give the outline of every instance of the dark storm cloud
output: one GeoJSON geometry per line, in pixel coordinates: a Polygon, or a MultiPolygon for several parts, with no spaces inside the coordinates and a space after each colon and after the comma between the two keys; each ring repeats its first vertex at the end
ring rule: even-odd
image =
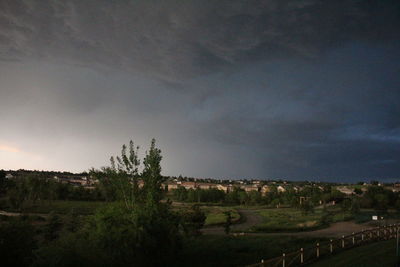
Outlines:
{"type": "Polygon", "coordinates": [[[396,1],[323,1],[311,0],[281,1],[136,1],[76,0],[66,1],[0,0],[0,119],[8,128],[0,134],[0,145],[9,147],[20,142],[27,147],[26,157],[35,153],[45,156],[36,162],[43,168],[65,168],[80,170],[103,164],[108,155],[103,155],[131,138],[143,145],[152,137],[156,137],[168,155],[165,159],[166,173],[174,175],[183,174],[196,176],[281,178],[362,179],[399,177],[400,167],[400,90],[400,49],[400,4],[396,1]]]}
{"type": "Polygon", "coordinates": [[[96,64],[106,65],[116,68],[138,70],[170,81],[213,71],[258,59],[284,58],[297,56],[304,57],[314,57],[327,48],[352,40],[387,40],[399,37],[399,3],[386,1],[319,1],[314,0],[294,1],[269,0],[263,1],[103,1],[56,1],[50,0],[38,1],[28,0],[22,1],[2,0],[0,6],[1,31],[0,36],[1,52],[0,56],[5,60],[21,60],[29,58],[64,61],[93,67],[96,64]]]}

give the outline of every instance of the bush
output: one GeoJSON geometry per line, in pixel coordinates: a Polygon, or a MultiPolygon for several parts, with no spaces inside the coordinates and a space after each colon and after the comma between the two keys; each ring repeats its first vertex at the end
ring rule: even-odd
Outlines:
{"type": "Polygon", "coordinates": [[[33,259],[33,254],[32,252],[36,245],[34,238],[34,229],[29,223],[18,218],[11,218],[6,222],[0,224],[0,250],[1,266],[29,266],[33,259]]]}
{"type": "Polygon", "coordinates": [[[196,236],[201,234],[200,229],[204,226],[206,218],[206,216],[204,212],[200,209],[198,205],[193,205],[191,209],[184,212],[181,216],[182,220],[182,224],[185,234],[191,236],[196,236]]]}
{"type": "Polygon", "coordinates": [[[39,251],[37,265],[44,266],[149,266],[166,264],[172,260],[180,247],[181,241],[179,230],[179,217],[170,211],[168,204],[150,205],[139,205],[130,211],[123,204],[113,204],[97,211],[95,215],[91,217],[82,230],[75,233],[65,233],[57,240],[51,243],[39,251]]]}

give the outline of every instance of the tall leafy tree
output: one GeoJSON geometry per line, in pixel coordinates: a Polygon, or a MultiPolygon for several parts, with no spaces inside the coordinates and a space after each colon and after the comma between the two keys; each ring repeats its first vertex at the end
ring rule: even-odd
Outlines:
{"type": "Polygon", "coordinates": [[[139,181],[140,177],[139,172],[140,161],[138,158],[139,145],[135,147],[133,141],[131,140],[128,147],[124,144],[121,150],[121,155],[116,157],[112,156],[110,159],[110,167],[104,167],[99,170],[92,169],[89,173],[100,181],[102,190],[107,200],[119,200],[123,202],[127,208],[132,209],[136,203],[142,202],[141,194],[139,187],[139,181]]]}
{"type": "Polygon", "coordinates": [[[143,163],[144,163],[144,167],[142,175],[143,181],[144,182],[143,189],[145,197],[147,202],[154,203],[158,203],[162,199],[163,195],[162,184],[165,180],[161,174],[161,165],[160,165],[162,158],[160,149],[156,148],[155,143],[155,139],[152,139],[150,148],[145,157],[143,163]]]}

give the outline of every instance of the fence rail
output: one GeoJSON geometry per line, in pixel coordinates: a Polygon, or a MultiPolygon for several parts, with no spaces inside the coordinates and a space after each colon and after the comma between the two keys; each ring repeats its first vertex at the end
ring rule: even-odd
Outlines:
{"type": "Polygon", "coordinates": [[[340,238],[332,239],[319,243],[317,243],[313,246],[305,248],[300,248],[299,250],[288,253],[283,253],[282,256],[277,257],[266,260],[261,260],[261,262],[249,265],[248,267],[278,267],[300,266],[315,261],[324,256],[335,254],[347,249],[375,242],[380,241],[398,238],[400,227],[400,223],[378,227],[351,234],[340,238]]]}

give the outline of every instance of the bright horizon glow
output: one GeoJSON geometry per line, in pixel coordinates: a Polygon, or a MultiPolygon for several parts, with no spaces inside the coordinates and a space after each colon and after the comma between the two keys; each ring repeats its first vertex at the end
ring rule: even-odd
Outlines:
{"type": "Polygon", "coordinates": [[[3,151],[14,153],[19,153],[21,152],[18,148],[6,145],[1,145],[0,143],[0,150],[3,151]]]}

